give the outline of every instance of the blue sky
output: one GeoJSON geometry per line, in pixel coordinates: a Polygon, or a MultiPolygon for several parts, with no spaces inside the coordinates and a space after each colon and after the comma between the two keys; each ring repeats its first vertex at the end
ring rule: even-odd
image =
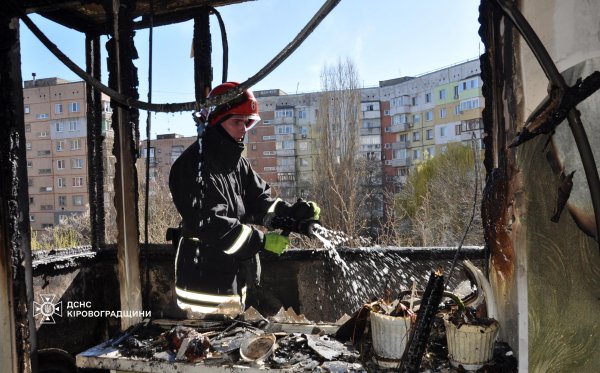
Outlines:
{"type": "MultiPolygon", "coordinates": [[[[254,90],[279,88],[288,93],[316,91],[320,89],[320,73],[324,65],[336,64],[339,59],[352,58],[364,87],[377,86],[379,81],[409,75],[418,75],[476,57],[483,50],[478,33],[478,12],[479,0],[461,0],[451,1],[429,0],[410,1],[404,0],[342,0],[300,47],[270,75],[253,87],[254,90]]],[[[219,8],[227,29],[229,48],[228,80],[244,81],[258,71],[290,42],[321,6],[325,0],[259,0],[219,8]]],[[[179,24],[160,27],[154,29],[153,102],[175,102],[194,101],[193,64],[190,53],[193,23],[187,22],[179,24]]],[[[22,66],[23,80],[29,80],[33,71],[40,78],[57,76],[68,80],[81,80],[61,63],[21,24],[22,66]]],[[[84,35],[32,14],[32,19],[57,46],[81,67],[85,68],[84,35]]],[[[174,132],[189,136],[196,132],[190,113],[177,114],[152,114],[152,137],[159,133],[174,132]]],[[[139,70],[141,100],[147,100],[148,33],[146,29],[136,33],[136,44],[140,58],[134,62],[139,70]]],[[[213,86],[220,84],[222,71],[222,55],[220,34],[216,17],[210,16],[213,41],[213,86]]],[[[145,134],[145,113],[141,117],[141,133],[145,134]]],[[[102,80],[106,83],[107,76],[104,72],[102,80]]]]}

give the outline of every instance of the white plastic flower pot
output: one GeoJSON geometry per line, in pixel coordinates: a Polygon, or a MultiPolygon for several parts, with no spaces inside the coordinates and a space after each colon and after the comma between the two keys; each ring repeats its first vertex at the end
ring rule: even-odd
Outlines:
{"type": "Polygon", "coordinates": [[[444,319],[448,349],[448,357],[452,366],[457,367],[460,365],[467,371],[473,371],[478,369],[493,359],[493,353],[494,343],[498,333],[499,325],[496,320],[488,326],[484,325],[463,324],[457,327],[455,324],[446,319],[444,319]]]}
{"type": "Polygon", "coordinates": [[[373,348],[375,353],[374,360],[380,367],[387,368],[392,368],[397,367],[407,345],[411,323],[410,317],[395,317],[372,312],[370,315],[370,319],[373,348]]]}

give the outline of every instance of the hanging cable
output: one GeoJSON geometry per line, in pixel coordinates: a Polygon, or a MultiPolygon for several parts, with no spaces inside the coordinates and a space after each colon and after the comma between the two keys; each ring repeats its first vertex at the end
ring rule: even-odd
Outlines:
{"type": "MultiPolygon", "coordinates": [[[[146,166],[145,179],[144,222],[144,251],[145,255],[144,259],[145,269],[145,278],[144,297],[148,303],[148,308],[150,308],[150,301],[149,292],[150,288],[149,263],[149,243],[148,237],[149,205],[150,173],[151,126],[151,118],[152,112],[147,109],[146,132],[146,166]]],[[[152,77],[153,55],[153,0],[150,3],[150,20],[148,44],[149,57],[148,58],[148,103],[152,103],[152,77]]]]}
{"type": "Polygon", "coordinates": [[[45,47],[51,52],[67,67],[87,83],[104,93],[120,104],[129,107],[157,112],[164,112],[197,111],[203,107],[216,106],[226,103],[239,96],[247,89],[259,82],[277,67],[292,54],[341,0],[327,0],[312,18],[288,45],[283,49],[257,73],[236,87],[224,93],[199,102],[172,103],[154,104],[137,100],[113,90],[88,74],[65,55],[41,31],[23,11],[19,16],[23,22],[45,47]]]}
{"type": "Polygon", "coordinates": [[[227,35],[224,22],[219,12],[214,7],[210,7],[211,11],[214,13],[217,18],[219,24],[221,35],[222,47],[223,53],[223,57],[222,66],[223,64],[222,73],[222,83],[227,82],[228,68],[228,42],[227,35]]]}
{"type": "Polygon", "coordinates": [[[465,230],[461,240],[459,244],[451,265],[447,279],[446,286],[449,285],[461,250],[467,235],[470,229],[472,224],[475,217],[478,197],[479,183],[479,152],[475,132],[473,132],[471,142],[472,140],[472,147],[474,155],[474,170],[475,174],[474,191],[474,195],[472,209],[472,213],[470,219],[465,228],[465,230]]]}

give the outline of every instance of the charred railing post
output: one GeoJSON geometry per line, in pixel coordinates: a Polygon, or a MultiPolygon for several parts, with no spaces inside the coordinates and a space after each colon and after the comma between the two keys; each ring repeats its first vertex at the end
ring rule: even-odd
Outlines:
{"type": "Polygon", "coordinates": [[[419,372],[423,355],[428,342],[431,330],[432,324],[442,298],[444,286],[444,276],[433,271],[431,274],[417,314],[417,318],[403,361],[405,372],[410,373],[419,372]]]}
{"type": "Polygon", "coordinates": [[[212,70],[211,53],[212,49],[211,40],[209,15],[210,7],[202,7],[194,20],[193,48],[194,54],[194,67],[195,95],[196,101],[201,102],[206,98],[211,88],[212,82],[212,70]]]}
{"type": "MultiPolygon", "coordinates": [[[[86,85],[87,105],[87,137],[88,159],[88,183],[91,226],[91,244],[93,249],[97,250],[105,244],[105,230],[104,197],[104,177],[103,156],[102,111],[101,92],[88,84],[86,85]]],[[[100,43],[99,35],[86,34],[86,57],[87,73],[91,76],[98,80],[101,80],[100,43]]]]}
{"type": "Polygon", "coordinates": [[[37,371],[37,353],[36,332],[33,314],[33,297],[29,216],[24,123],[22,81],[21,74],[19,30],[19,20],[5,3],[0,11],[0,91],[0,199],[0,300],[0,359],[2,371],[23,372],[37,371]]]}
{"type": "MultiPolygon", "coordinates": [[[[117,213],[116,219],[117,231],[117,254],[120,291],[121,311],[142,311],[141,283],[139,263],[138,202],[137,177],[135,164],[137,156],[139,113],[137,109],[124,107],[113,101],[111,105],[113,109],[113,116],[112,123],[115,134],[113,152],[116,157],[115,170],[115,206],[117,213]]],[[[121,94],[137,99],[139,95],[137,91],[138,81],[136,68],[133,63],[133,59],[138,57],[133,42],[134,35],[132,17],[132,13],[136,2],[128,0],[113,0],[108,2],[107,13],[113,26],[112,37],[107,43],[108,55],[109,85],[121,94]]],[[[141,321],[141,317],[121,318],[121,328],[125,329],[141,321]]]]}

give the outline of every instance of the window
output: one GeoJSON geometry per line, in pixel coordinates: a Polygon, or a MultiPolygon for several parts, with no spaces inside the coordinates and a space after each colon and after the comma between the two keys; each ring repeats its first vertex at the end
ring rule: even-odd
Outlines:
{"type": "Polygon", "coordinates": [[[57,186],[58,188],[62,188],[66,187],[66,185],[65,178],[61,177],[60,177],[58,178],[57,179],[57,186]]]}
{"type": "Polygon", "coordinates": [[[415,114],[414,116],[413,114],[413,123],[416,124],[420,123],[421,117],[419,114],[415,114]]]}
{"type": "Polygon", "coordinates": [[[52,154],[50,150],[42,150],[37,152],[38,156],[44,156],[52,154]]]}
{"type": "Polygon", "coordinates": [[[69,131],[77,131],[78,129],[78,125],[77,121],[70,121],[69,124],[69,131]]]}
{"type": "Polygon", "coordinates": [[[28,186],[31,187],[34,185],[33,180],[34,179],[28,179],[28,186]]]}
{"type": "Polygon", "coordinates": [[[440,128],[440,137],[445,137],[447,133],[447,130],[445,126],[441,127],[440,128]]]}
{"type": "Polygon", "coordinates": [[[73,205],[76,206],[83,206],[83,204],[84,200],[83,195],[74,195],[73,198],[73,205]]]}
{"type": "Polygon", "coordinates": [[[70,142],[70,149],[72,150],[76,150],[80,149],[80,139],[72,139],[70,142]]]}
{"type": "Polygon", "coordinates": [[[30,114],[30,106],[28,105],[24,105],[24,114],[30,114]]]}
{"type": "Polygon", "coordinates": [[[263,151],[263,155],[267,156],[271,156],[276,155],[276,152],[274,151],[263,151]]]}
{"type": "Polygon", "coordinates": [[[389,116],[390,114],[390,110],[384,110],[384,116],[389,116]]]}
{"type": "Polygon", "coordinates": [[[83,187],[83,177],[76,177],[72,178],[72,186],[75,187],[83,187]]]}
{"type": "Polygon", "coordinates": [[[309,163],[307,159],[303,158],[301,158],[300,161],[300,166],[301,166],[305,167],[309,165],[309,163]]]}
{"type": "Polygon", "coordinates": [[[308,142],[306,141],[303,141],[299,142],[299,150],[303,150],[304,151],[308,150],[308,142]]]}
{"type": "Polygon", "coordinates": [[[60,140],[56,142],[56,151],[63,151],[64,149],[64,140],[60,140]]]}
{"type": "Polygon", "coordinates": [[[446,108],[440,108],[439,113],[439,117],[441,118],[445,118],[446,116],[446,108]]]}
{"type": "Polygon", "coordinates": [[[428,140],[432,140],[433,138],[433,130],[431,129],[427,129],[426,132],[426,139],[428,140]]]}
{"type": "Polygon", "coordinates": [[[45,113],[41,114],[37,114],[36,116],[36,119],[48,119],[49,117],[49,115],[45,113]]]}
{"type": "Polygon", "coordinates": [[[32,205],[34,204],[34,197],[29,197],[29,204],[32,205]]]}
{"type": "Polygon", "coordinates": [[[408,140],[408,134],[401,134],[400,136],[399,134],[398,141],[401,142],[407,142],[408,140]]]}
{"type": "Polygon", "coordinates": [[[59,103],[55,104],[54,108],[55,114],[61,114],[63,111],[63,105],[59,103]]]}
{"type": "Polygon", "coordinates": [[[41,205],[40,208],[43,211],[49,211],[53,210],[53,205],[41,205]]]}
{"type": "Polygon", "coordinates": [[[256,144],[252,144],[251,146],[251,150],[256,150],[257,149],[257,145],[256,144]]]}
{"type": "Polygon", "coordinates": [[[56,122],[55,125],[55,131],[58,132],[63,132],[64,126],[64,124],[60,122],[56,122]]]}
{"type": "Polygon", "coordinates": [[[429,111],[425,113],[425,120],[428,121],[432,121],[433,119],[433,112],[431,111],[429,111]]]}
{"type": "Polygon", "coordinates": [[[27,162],[27,168],[32,168],[33,164],[32,166],[32,162],[33,161],[29,160],[27,162]]]}
{"type": "Polygon", "coordinates": [[[31,126],[30,124],[26,124],[25,127],[25,132],[31,132],[31,126]]]}
{"type": "Polygon", "coordinates": [[[473,99],[465,100],[460,102],[460,110],[463,111],[472,109],[479,108],[479,98],[475,98],[473,99]]]}
{"type": "Polygon", "coordinates": [[[413,159],[417,160],[421,158],[421,149],[414,149],[413,152],[413,159]]]}
{"type": "Polygon", "coordinates": [[[26,145],[26,150],[31,150],[32,148],[32,144],[29,142],[27,142],[26,145]]]}
{"type": "Polygon", "coordinates": [[[266,141],[270,140],[274,140],[277,138],[274,136],[263,136],[262,139],[266,141]]]}
{"type": "Polygon", "coordinates": [[[51,169],[45,168],[47,169],[38,169],[38,174],[43,175],[47,175],[52,173],[51,169]]]}
{"type": "Polygon", "coordinates": [[[30,214],[29,216],[29,220],[32,222],[35,221],[35,216],[30,214]]]}
{"type": "Polygon", "coordinates": [[[71,159],[71,168],[74,169],[79,169],[83,168],[83,166],[84,160],[79,158],[74,158],[76,159],[71,159]]]}
{"type": "Polygon", "coordinates": [[[305,109],[301,109],[298,113],[298,118],[302,119],[306,119],[307,117],[307,111],[305,109]]]}
{"type": "Polygon", "coordinates": [[[44,223],[41,225],[42,229],[52,229],[54,226],[54,224],[50,223],[44,223]]]}
{"type": "Polygon", "coordinates": [[[68,215],[64,214],[59,214],[59,223],[65,223],[67,221],[68,217],[68,215]]]}
{"type": "Polygon", "coordinates": [[[427,150],[427,155],[429,158],[433,158],[435,155],[435,148],[433,147],[428,147],[427,150]]]}
{"type": "Polygon", "coordinates": [[[184,150],[184,146],[182,145],[176,145],[171,147],[171,161],[173,162],[182,154],[184,150]]]}
{"type": "Polygon", "coordinates": [[[112,110],[110,106],[110,102],[108,101],[103,101],[103,111],[108,113],[112,112],[112,110]]]}
{"type": "Polygon", "coordinates": [[[69,105],[69,111],[73,113],[81,112],[80,111],[80,103],[78,102],[71,102],[69,105]]]}
{"type": "Polygon", "coordinates": [[[415,96],[411,98],[411,102],[412,106],[416,106],[417,104],[417,97],[415,96]]]}
{"type": "Polygon", "coordinates": [[[301,127],[300,130],[301,135],[306,136],[308,135],[308,127],[301,127]]]}
{"type": "Polygon", "coordinates": [[[459,115],[463,112],[460,109],[460,105],[457,105],[455,108],[455,115],[459,115]]]}
{"type": "Polygon", "coordinates": [[[276,171],[276,167],[264,167],[264,171],[267,172],[272,172],[276,171]]]}
{"type": "Polygon", "coordinates": [[[43,138],[48,137],[48,133],[46,131],[42,131],[38,133],[38,137],[43,138]]]}
{"type": "Polygon", "coordinates": [[[272,123],[272,120],[264,120],[261,122],[265,125],[268,125],[272,123]]]}
{"type": "Polygon", "coordinates": [[[458,99],[459,97],[459,88],[458,86],[454,86],[454,99],[458,99]]]}
{"type": "Polygon", "coordinates": [[[413,131],[413,141],[420,141],[421,137],[421,133],[419,131],[415,131],[414,133],[413,131]]]}
{"type": "Polygon", "coordinates": [[[57,160],[57,169],[60,170],[65,169],[65,160],[63,159],[59,159],[61,160],[57,160]]]}
{"type": "Polygon", "coordinates": [[[426,93],[425,96],[425,101],[426,103],[430,103],[432,99],[431,95],[432,97],[431,93],[426,93]]]}
{"type": "Polygon", "coordinates": [[[439,92],[439,99],[441,100],[445,100],[446,96],[446,94],[445,89],[441,89],[439,92]]]}
{"type": "Polygon", "coordinates": [[[67,202],[67,196],[61,195],[62,196],[58,196],[58,205],[61,206],[67,206],[66,200],[67,202]]]}
{"type": "Polygon", "coordinates": [[[280,118],[293,117],[293,109],[291,108],[287,109],[284,109],[276,110],[275,115],[276,118],[280,118]]]}
{"type": "Polygon", "coordinates": [[[285,125],[283,126],[276,126],[276,133],[280,135],[285,134],[289,134],[293,133],[293,126],[289,125],[285,125]]]}
{"type": "Polygon", "coordinates": [[[455,135],[460,135],[461,133],[461,125],[459,124],[455,126],[455,135]]]}

